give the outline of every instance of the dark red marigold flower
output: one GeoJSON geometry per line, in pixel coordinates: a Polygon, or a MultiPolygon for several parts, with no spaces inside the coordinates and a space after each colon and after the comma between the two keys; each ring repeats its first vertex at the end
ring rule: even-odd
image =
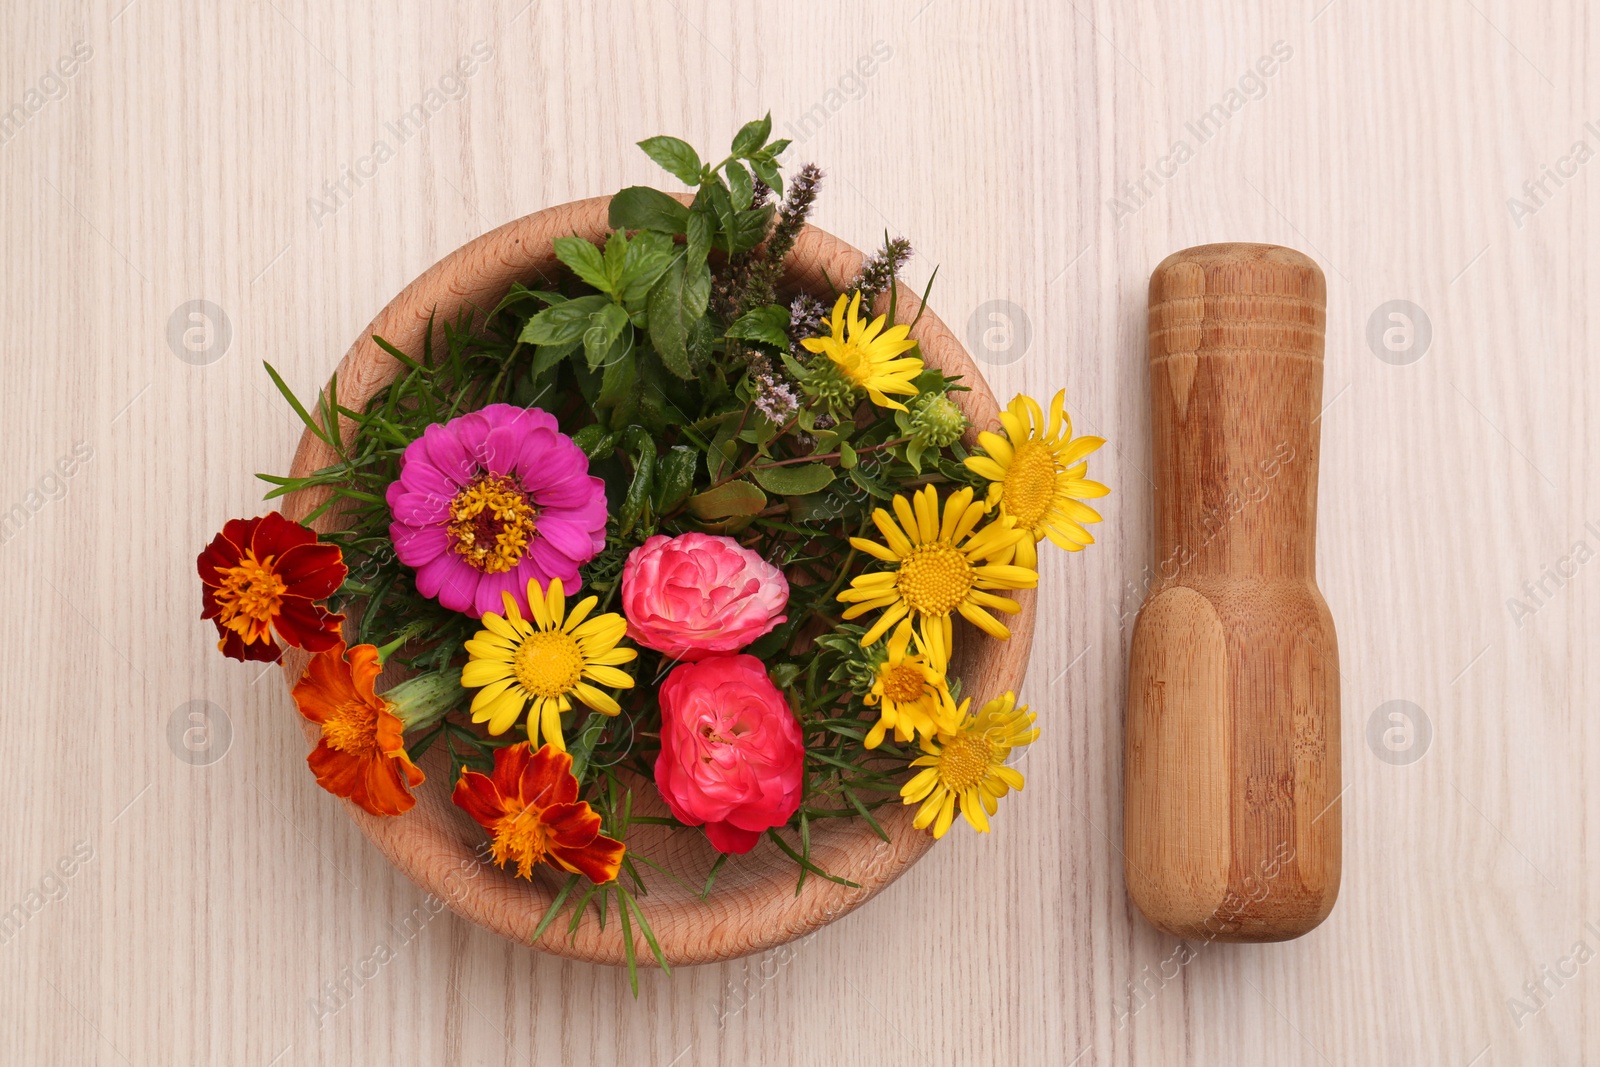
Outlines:
{"type": "Polygon", "coordinates": [[[217,646],[226,655],[239,660],[274,661],[282,654],[273,634],[287,644],[312,652],[323,652],[340,642],[343,615],[330,613],[314,602],[334,594],[348,574],[339,547],[318,542],[315,532],[274,512],[259,518],[230,520],[196,560],[203,587],[203,618],[215,622],[220,639],[217,646]]]}

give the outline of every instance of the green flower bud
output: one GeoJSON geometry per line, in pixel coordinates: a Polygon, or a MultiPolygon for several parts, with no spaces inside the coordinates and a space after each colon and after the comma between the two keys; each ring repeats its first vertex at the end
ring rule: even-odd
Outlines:
{"type": "Polygon", "coordinates": [[[942,449],[956,442],[969,426],[968,421],[955,403],[942,393],[926,393],[917,397],[910,405],[910,413],[905,429],[908,435],[926,448],[942,449]]]}
{"type": "Polygon", "coordinates": [[[847,410],[854,406],[857,388],[855,382],[832,360],[823,355],[815,359],[799,383],[808,396],[835,410],[847,410]]]}

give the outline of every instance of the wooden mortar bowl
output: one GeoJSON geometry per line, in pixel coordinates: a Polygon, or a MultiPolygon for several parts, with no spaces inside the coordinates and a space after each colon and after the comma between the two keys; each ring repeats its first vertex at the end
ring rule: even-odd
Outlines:
{"type": "MultiPolygon", "coordinates": [[[[810,832],[812,859],[826,871],[859,884],[854,889],[811,876],[796,895],[797,866],[768,841],[724,864],[706,901],[697,894],[717,855],[700,830],[639,824],[630,830],[628,845],[670,869],[697,891],[691,891],[655,871],[646,875],[647,895],[637,898],[670,966],[722,961],[761,952],[819,929],[879,893],[931,847],[932,836],[911,826],[916,807],[891,802],[875,813],[891,841],[880,840],[862,819],[819,820],[810,832]]],[[[550,284],[561,269],[553,253],[553,239],[574,234],[598,242],[608,233],[608,196],[548,208],[503,225],[450,253],[404,289],[377,316],[337,367],[338,403],[359,411],[395,378],[401,366],[370,339],[376,334],[409,354],[420,353],[431,313],[451,320],[462,305],[491,310],[514,282],[550,284]]],[[[451,801],[445,755],[437,749],[421,760],[429,779],[417,791],[417,806],[401,817],[375,817],[346,801],[346,809],[359,828],[396,867],[463,918],[526,945],[566,876],[542,867],[530,883],[479,859],[487,834],[451,801]]],[[[960,621],[954,669],[978,703],[1020,686],[1029,656],[1034,622],[1034,592],[1020,591],[1010,641],[994,641],[960,621]]],[[[971,391],[951,394],[974,424],[969,447],[978,428],[998,428],[998,404],[974,362],[950,330],[929,310],[912,330],[929,365],[961,377],[971,391]]],[[[785,262],[783,289],[827,293],[830,284],[856,276],[863,253],[826,232],[807,226],[785,262]]],[[[591,907],[571,938],[565,911],[532,946],[559,956],[615,966],[626,962],[620,925],[612,915],[602,931],[591,907]]],[[[336,462],[328,447],[307,432],[299,443],[290,473],[298,478],[336,462]]],[[[652,784],[641,783],[634,802],[638,814],[666,814],[652,784]]],[[[299,521],[322,500],[304,492],[286,497],[284,512],[299,521]]],[[[917,296],[900,289],[898,318],[907,322],[920,311],[917,296]]],[[[283,664],[290,685],[300,676],[308,657],[292,649],[283,664]]],[[[635,953],[640,963],[654,966],[654,957],[635,928],[635,953]]],[[[324,533],[337,521],[325,515],[311,525],[324,533]]],[[[320,728],[305,722],[306,737],[314,745],[320,728]]]]}

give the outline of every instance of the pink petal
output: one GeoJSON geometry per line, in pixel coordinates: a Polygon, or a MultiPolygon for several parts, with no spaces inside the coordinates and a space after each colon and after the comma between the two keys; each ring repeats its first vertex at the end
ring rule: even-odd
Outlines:
{"type": "MultiPolygon", "coordinates": [[[[407,448],[408,458],[414,449],[419,452],[417,459],[423,458],[454,486],[466,486],[477,473],[477,466],[455,431],[456,423],[447,426],[434,424],[427,427],[422,437],[407,448]]],[[[421,462],[407,466],[404,473],[408,478],[421,479],[426,477],[421,462]]]]}
{"type": "Polygon", "coordinates": [[[412,526],[395,523],[390,526],[390,534],[397,558],[406,566],[421,567],[448,550],[449,542],[447,531],[440,525],[412,526]]]}

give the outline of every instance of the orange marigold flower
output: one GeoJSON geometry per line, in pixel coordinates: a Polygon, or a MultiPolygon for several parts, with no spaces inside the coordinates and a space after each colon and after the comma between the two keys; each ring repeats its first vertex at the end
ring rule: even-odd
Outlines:
{"type": "Polygon", "coordinates": [[[374,815],[400,815],[416,803],[410,791],[424,781],[424,773],[412,762],[403,744],[404,726],[392,702],[374,692],[374,683],[381,669],[377,648],[367,643],[347,650],[342,641],[313,658],[291,693],[303,717],[321,726],[323,736],[307,760],[323,789],[350,800],[374,815]]]}
{"type": "Polygon", "coordinates": [[[543,862],[566,872],[582,874],[597,884],[616,879],[625,850],[623,843],[600,833],[601,819],[586,802],[578,801],[578,782],[571,772],[572,756],[547,743],[535,753],[527,742],[497,750],[491,777],[466,769],[456,786],[452,800],[493,835],[492,857],[501,866],[515,859],[519,877],[530,878],[533,865],[543,862]]]}
{"type": "Polygon", "coordinates": [[[272,633],[289,645],[320,653],[340,641],[343,615],[329,613],[314,602],[334,594],[348,574],[339,547],[318,542],[313,531],[274,512],[259,518],[230,520],[196,561],[203,588],[203,618],[215,622],[220,639],[217,647],[226,655],[239,660],[274,661],[282,654],[272,633]]]}

